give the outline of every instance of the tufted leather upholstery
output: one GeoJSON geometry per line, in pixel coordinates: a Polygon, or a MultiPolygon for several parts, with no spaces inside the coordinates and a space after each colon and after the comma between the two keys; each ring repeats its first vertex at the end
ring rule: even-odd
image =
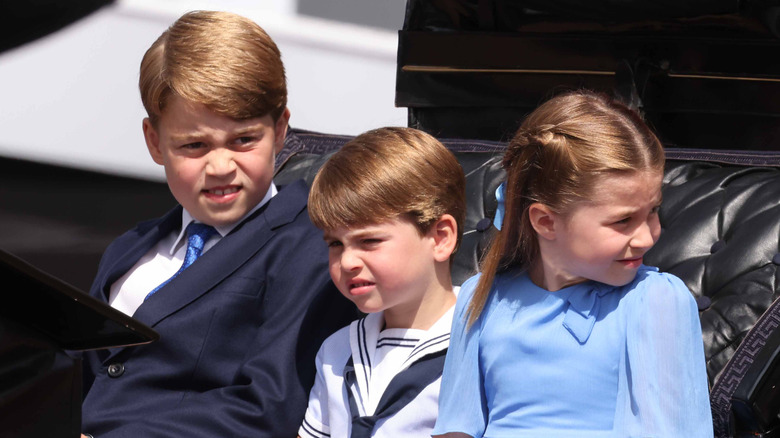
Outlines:
{"type": "MultiPolygon", "coordinates": [[[[668,149],[660,217],[663,231],[659,241],[646,257],[646,263],[677,275],[686,283],[699,304],[709,379],[711,385],[755,322],[778,297],[780,277],[780,154],[718,151],[698,151],[668,149]]],[[[504,146],[499,142],[467,140],[442,140],[460,161],[466,175],[467,211],[463,242],[453,264],[453,280],[458,285],[476,271],[478,259],[494,231],[491,220],[496,209],[495,190],[505,176],[500,164],[504,146]]],[[[347,136],[334,136],[294,130],[288,138],[285,149],[278,158],[277,185],[303,177],[310,183],[319,168],[334,150],[351,138],[347,136]]]]}
{"type": "Polygon", "coordinates": [[[708,364],[708,372],[711,382],[757,319],[778,296],[778,276],[780,229],[780,168],[733,166],[704,162],[670,161],[667,165],[661,213],[662,236],[647,258],[647,262],[682,278],[695,296],[707,296],[712,304],[700,314],[708,364]]]}

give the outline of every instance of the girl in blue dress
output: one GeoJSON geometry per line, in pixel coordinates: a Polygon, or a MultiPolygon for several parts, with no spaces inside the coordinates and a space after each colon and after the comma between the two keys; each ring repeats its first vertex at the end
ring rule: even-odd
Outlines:
{"type": "Polygon", "coordinates": [[[458,297],[439,401],[440,409],[433,436],[509,438],[536,437],[713,437],[701,331],[696,303],[682,280],[642,264],[643,256],[657,240],[661,231],[658,215],[664,162],[663,146],[637,114],[621,104],[597,93],[581,91],[554,97],[528,116],[509,145],[503,160],[508,179],[497,192],[499,207],[495,224],[500,230],[482,262],[481,273],[465,282],[458,297]]]}

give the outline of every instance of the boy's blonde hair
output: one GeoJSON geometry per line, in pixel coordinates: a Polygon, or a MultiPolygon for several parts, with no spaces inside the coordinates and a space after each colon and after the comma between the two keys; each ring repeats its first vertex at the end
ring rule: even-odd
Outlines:
{"type": "Polygon", "coordinates": [[[273,41],[260,26],[246,18],[232,13],[212,11],[195,11],[183,15],[164,32],[146,52],[141,63],[139,85],[143,104],[152,123],[156,125],[170,96],[174,94],[192,102],[200,103],[220,114],[236,119],[262,117],[270,113],[275,122],[286,108],[287,95],[285,73],[279,50],[273,41]]]}
{"type": "Polygon", "coordinates": [[[663,172],[665,157],[661,142],[635,111],[603,94],[582,90],[557,96],[541,105],[526,118],[509,144],[503,159],[503,166],[507,173],[504,224],[481,262],[481,276],[469,307],[469,324],[473,324],[479,316],[487,300],[496,274],[507,270],[527,268],[539,255],[538,238],[531,224],[528,212],[531,204],[539,202],[565,217],[577,203],[589,199],[595,182],[601,176],[643,171],[663,172]]]}
{"type": "Polygon", "coordinates": [[[414,223],[421,235],[427,233],[432,225],[445,214],[451,214],[456,220],[459,246],[465,214],[465,178],[462,168],[451,152],[435,138],[421,131],[409,128],[396,128],[390,127],[369,131],[358,136],[346,144],[323,165],[314,179],[309,197],[308,209],[312,222],[319,228],[325,230],[374,224],[398,218],[406,219],[414,223]]]}

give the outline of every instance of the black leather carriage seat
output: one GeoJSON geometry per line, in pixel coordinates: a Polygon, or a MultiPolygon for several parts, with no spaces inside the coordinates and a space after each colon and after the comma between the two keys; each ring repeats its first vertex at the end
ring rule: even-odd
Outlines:
{"type": "MultiPolygon", "coordinates": [[[[712,385],[756,322],[778,297],[780,254],[780,154],[773,152],[740,152],[673,149],[668,149],[660,216],[663,232],[658,242],[646,258],[646,263],[679,276],[689,288],[699,304],[709,379],[712,385]]],[[[455,257],[452,276],[455,283],[460,284],[477,270],[478,260],[493,232],[492,221],[496,206],[494,192],[505,176],[500,164],[504,146],[501,142],[445,139],[444,143],[453,151],[466,173],[467,212],[462,245],[455,257]]],[[[292,130],[287,139],[285,149],[277,158],[276,184],[283,184],[302,177],[310,183],[325,160],[351,137],[292,130]]],[[[735,381],[727,390],[730,398],[739,382],[735,381]]],[[[748,350],[747,359],[758,352],[748,350]]],[[[740,369],[742,376],[748,370],[740,369]]]]}

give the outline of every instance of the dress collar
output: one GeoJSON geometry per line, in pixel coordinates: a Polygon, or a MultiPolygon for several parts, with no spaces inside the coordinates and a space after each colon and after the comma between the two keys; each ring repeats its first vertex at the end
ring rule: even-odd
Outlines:
{"type": "Polygon", "coordinates": [[[601,298],[613,288],[600,283],[592,282],[588,282],[575,286],[576,290],[572,290],[567,299],[568,305],[564,316],[563,325],[577,340],[580,344],[584,344],[588,339],[593,329],[599,313],[601,302],[601,298]]]}

